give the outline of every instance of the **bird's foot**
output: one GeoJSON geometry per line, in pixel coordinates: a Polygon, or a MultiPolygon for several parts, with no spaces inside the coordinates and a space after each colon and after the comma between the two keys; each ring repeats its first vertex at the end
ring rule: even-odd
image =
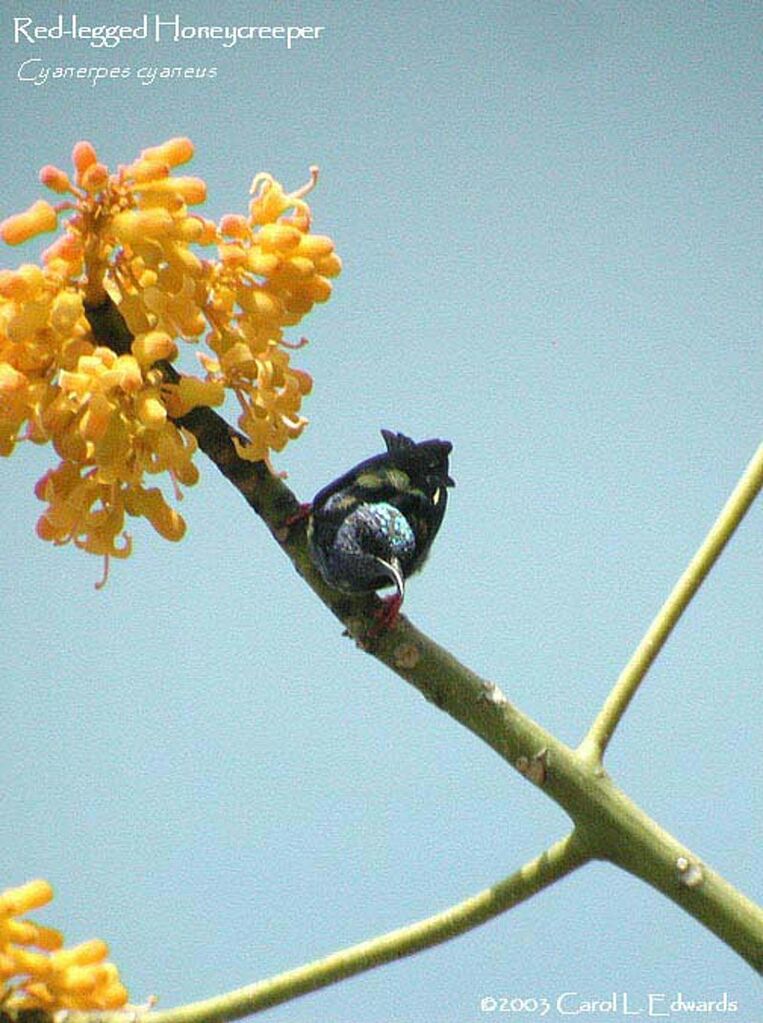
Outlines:
{"type": "Polygon", "coordinates": [[[375,621],[368,633],[369,638],[375,639],[395,626],[399,618],[400,611],[403,601],[403,596],[398,593],[391,596],[383,598],[381,603],[381,607],[376,610],[374,614],[375,621]]]}
{"type": "Polygon", "coordinates": [[[288,539],[291,528],[309,517],[312,511],[312,503],[300,503],[296,511],[286,518],[281,525],[274,533],[279,542],[283,543],[288,539]]]}

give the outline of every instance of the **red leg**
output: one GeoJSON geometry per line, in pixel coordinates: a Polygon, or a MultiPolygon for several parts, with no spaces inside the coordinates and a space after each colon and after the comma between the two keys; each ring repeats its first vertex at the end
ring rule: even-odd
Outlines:
{"type": "Polygon", "coordinates": [[[393,595],[382,599],[382,607],[375,612],[376,623],[372,629],[371,634],[376,637],[390,629],[396,624],[403,601],[403,596],[400,592],[393,595]]]}
{"type": "Polygon", "coordinates": [[[312,503],[301,503],[296,511],[284,521],[281,528],[289,529],[292,526],[308,518],[312,510],[312,503]]]}
{"type": "Polygon", "coordinates": [[[275,537],[281,543],[285,543],[288,539],[291,527],[308,518],[312,510],[312,503],[303,503],[298,506],[298,510],[286,518],[282,525],[273,531],[275,537]]]}

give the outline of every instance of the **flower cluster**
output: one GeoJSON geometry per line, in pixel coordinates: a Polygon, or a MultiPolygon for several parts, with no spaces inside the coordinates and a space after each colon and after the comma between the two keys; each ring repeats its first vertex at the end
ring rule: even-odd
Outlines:
{"type": "Polygon", "coordinates": [[[68,949],[62,948],[63,938],[59,931],[17,917],[48,903],[54,895],[50,886],[45,880],[34,880],[16,888],[7,889],[0,893],[0,1005],[16,1010],[37,1009],[52,1012],[62,1009],[95,1010],[117,1009],[126,1004],[128,996],[114,964],[107,962],[108,947],[102,940],[94,939],[68,949]]]}
{"type": "Polygon", "coordinates": [[[40,181],[62,199],[55,206],[42,200],[0,224],[0,238],[13,245],[62,226],[61,233],[43,254],[42,266],[27,264],[0,273],[0,455],[11,455],[19,439],[52,443],[62,461],[39,481],[35,492],[48,506],[38,523],[38,535],[57,544],[69,542],[107,559],[128,556],[132,544],[124,529],[126,515],[145,517],[166,539],[180,540],[186,525],[158,488],[146,486],[145,476],[168,472],[175,494],[197,480],[194,438],[174,422],[195,407],[220,405],[228,389],[242,408],[238,424],[247,439],[238,449],[242,458],[265,462],[305,428],[300,404],[313,385],[309,374],[292,366],[290,352],[305,342],[288,343],[283,332],[331,294],[330,279],[342,269],[331,238],[311,234],[311,213],[304,197],[317,181],[314,167],[308,185],[288,194],[269,174],[256,175],[247,215],[225,215],[218,225],[188,210],[206,199],[204,181],[172,172],[194,155],[190,140],[178,138],[142,152],[139,159],[111,174],[90,143],[80,142],[73,149],[74,176],[50,165],[41,170],[40,181]],[[94,335],[87,312],[109,299],[116,303],[133,339],[131,344],[94,335]],[[202,340],[210,350],[197,353],[203,373],[169,384],[161,367],[176,360],[182,343],[202,340]]]}

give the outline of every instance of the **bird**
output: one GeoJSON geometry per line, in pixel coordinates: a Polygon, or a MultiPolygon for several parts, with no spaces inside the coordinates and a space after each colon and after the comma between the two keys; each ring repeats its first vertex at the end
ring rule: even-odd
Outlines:
{"type": "Polygon", "coordinates": [[[348,593],[367,593],[394,586],[396,592],[384,600],[378,615],[380,631],[394,626],[404,599],[406,579],[423,566],[443,519],[447,503],[447,489],[456,485],[449,474],[450,441],[435,439],[416,442],[402,433],[381,430],[387,451],[362,461],[319,491],[302,513],[308,517],[307,540],[310,556],[326,583],[333,588],[348,593]]]}

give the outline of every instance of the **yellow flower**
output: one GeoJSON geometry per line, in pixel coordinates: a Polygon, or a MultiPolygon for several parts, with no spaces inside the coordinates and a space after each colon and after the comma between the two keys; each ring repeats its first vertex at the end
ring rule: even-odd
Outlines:
{"type": "Polygon", "coordinates": [[[63,1009],[100,1010],[120,1008],[126,1004],[128,996],[115,966],[107,960],[108,946],[98,938],[68,949],[62,948],[63,938],[58,930],[17,918],[50,902],[54,894],[48,882],[38,879],[0,893],[0,1005],[11,1011],[41,1009],[50,1013],[63,1009]]]}
{"type": "Polygon", "coordinates": [[[299,323],[316,302],[326,301],[341,265],[330,237],[311,234],[312,215],[305,197],[317,182],[317,167],[305,186],[289,193],[269,174],[256,175],[247,214],[225,214],[217,225],[189,210],[206,199],[206,184],[199,178],[173,172],[195,152],[189,139],[177,138],[143,150],[138,158],[110,173],[89,141],[77,142],[72,151],[73,174],[47,164],[39,180],[58,197],[55,206],[41,200],[2,223],[0,235],[12,244],[61,225],[62,231],[43,254],[41,267],[30,264],[0,273],[0,455],[11,455],[18,441],[51,442],[62,462],[39,481],[36,494],[49,505],[38,522],[38,535],[57,544],[69,542],[106,558],[128,556],[132,543],[124,531],[125,515],[144,516],[165,538],[180,539],[186,527],[180,515],[170,509],[156,487],[146,487],[145,475],[168,472],[174,492],[197,481],[194,439],[174,423],[196,407],[220,405],[227,388],[242,406],[239,424],[248,441],[239,448],[243,458],[266,461],[307,425],[300,407],[313,382],[306,373],[291,366],[289,352],[305,343],[286,341],[285,330],[299,323]],[[94,335],[85,309],[100,307],[108,296],[116,303],[134,340],[94,335]],[[178,360],[182,344],[202,341],[208,350],[199,354],[203,377],[181,376],[180,384],[166,385],[161,364],[178,360]]]}

